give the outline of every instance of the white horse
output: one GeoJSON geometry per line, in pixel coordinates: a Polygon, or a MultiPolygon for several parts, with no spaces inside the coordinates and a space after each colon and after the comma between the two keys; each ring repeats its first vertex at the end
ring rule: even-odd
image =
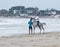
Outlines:
{"type": "Polygon", "coordinates": [[[44,25],[46,25],[46,23],[39,22],[39,26],[37,24],[37,20],[36,22],[35,18],[31,19],[33,20],[33,24],[34,34],[35,32],[36,27],[39,27],[40,30],[40,34],[43,29],[43,34],[44,32],[44,25]]]}

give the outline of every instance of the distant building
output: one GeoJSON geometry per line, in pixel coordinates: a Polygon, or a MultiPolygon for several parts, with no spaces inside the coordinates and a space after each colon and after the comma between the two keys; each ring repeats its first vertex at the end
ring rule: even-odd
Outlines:
{"type": "Polygon", "coordinates": [[[11,7],[9,10],[12,14],[17,15],[21,16],[20,15],[20,13],[24,13],[25,7],[23,6],[13,6],[15,7],[11,7]]]}
{"type": "Polygon", "coordinates": [[[56,10],[51,9],[53,10],[51,10],[47,9],[45,10],[40,10],[39,13],[40,16],[48,16],[55,15],[56,14],[56,10]]]}
{"type": "Polygon", "coordinates": [[[32,7],[26,8],[25,12],[26,10],[26,14],[31,15],[35,15],[36,13],[36,12],[35,8],[32,7]]]}
{"type": "Polygon", "coordinates": [[[39,16],[44,16],[44,10],[40,10],[38,13],[39,16]]]}
{"type": "Polygon", "coordinates": [[[60,15],[60,11],[56,11],[56,14],[59,15],[60,15]]]}
{"type": "Polygon", "coordinates": [[[1,10],[0,11],[0,16],[9,16],[9,11],[5,10],[7,9],[3,9],[1,10]]]}

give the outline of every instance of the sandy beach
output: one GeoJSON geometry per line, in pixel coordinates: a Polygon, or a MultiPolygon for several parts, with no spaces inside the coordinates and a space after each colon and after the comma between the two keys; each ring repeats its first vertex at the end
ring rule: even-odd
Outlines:
{"type": "Polygon", "coordinates": [[[24,34],[20,35],[16,35],[7,37],[5,36],[0,37],[0,47],[60,47],[60,32],[47,32],[49,33],[41,34],[38,33],[30,35],[26,34],[22,35],[24,34]]]}

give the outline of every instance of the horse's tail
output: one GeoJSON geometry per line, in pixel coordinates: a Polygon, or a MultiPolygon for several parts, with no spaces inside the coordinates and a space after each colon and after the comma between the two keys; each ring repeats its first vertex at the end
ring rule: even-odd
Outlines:
{"type": "Polygon", "coordinates": [[[46,23],[44,23],[42,24],[46,26],[46,23]]]}

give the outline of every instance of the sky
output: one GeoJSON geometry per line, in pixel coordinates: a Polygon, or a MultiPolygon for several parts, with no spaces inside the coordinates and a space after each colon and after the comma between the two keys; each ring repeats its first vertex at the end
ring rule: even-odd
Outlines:
{"type": "Polygon", "coordinates": [[[40,10],[49,8],[49,9],[53,8],[59,10],[60,10],[60,0],[0,0],[0,10],[3,9],[7,9],[7,10],[14,6],[19,6],[32,7],[38,7],[40,10]]]}

